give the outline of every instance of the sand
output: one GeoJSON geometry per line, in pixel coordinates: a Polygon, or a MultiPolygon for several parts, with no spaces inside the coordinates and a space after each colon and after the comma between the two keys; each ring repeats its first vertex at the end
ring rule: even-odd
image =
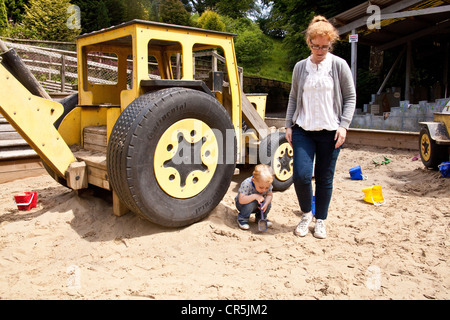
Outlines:
{"type": "Polygon", "coordinates": [[[301,218],[293,186],[283,192],[276,192],[270,217],[274,227],[261,234],[253,222],[249,231],[240,230],[236,223],[237,212],[233,200],[241,181],[251,174],[251,168],[243,169],[234,178],[224,199],[206,219],[187,227],[174,229],[161,227],[139,218],[132,213],[119,217],[113,216],[111,198],[87,192],[78,194],[58,184],[47,175],[8,182],[0,186],[0,299],[268,299],[450,299],[449,258],[450,178],[442,178],[439,172],[425,169],[420,160],[413,162],[414,152],[393,149],[346,146],[341,152],[336,172],[334,193],[327,222],[328,237],[322,240],[314,238],[311,232],[301,239],[292,233],[301,218]],[[38,195],[37,207],[28,211],[18,211],[12,196],[24,191],[36,191],[38,195]],[[378,206],[364,202],[362,188],[381,184],[386,204],[378,206]],[[368,179],[363,181],[350,180],[348,170],[359,164],[368,179]],[[371,160],[384,155],[392,161],[388,164],[376,166],[371,160]]]}

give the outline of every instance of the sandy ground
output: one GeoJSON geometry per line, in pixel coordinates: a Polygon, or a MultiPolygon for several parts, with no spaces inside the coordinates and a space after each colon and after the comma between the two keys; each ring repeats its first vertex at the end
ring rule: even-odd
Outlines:
{"type": "Polygon", "coordinates": [[[299,210],[293,186],[285,192],[276,192],[270,217],[275,226],[264,233],[259,233],[254,222],[248,231],[240,230],[235,223],[237,214],[233,201],[241,181],[252,172],[248,169],[235,176],[224,199],[208,218],[191,226],[175,229],[164,228],[140,219],[132,213],[119,217],[113,216],[111,200],[86,193],[79,195],[59,185],[46,175],[0,184],[0,299],[450,299],[449,258],[450,179],[441,177],[438,172],[425,169],[420,160],[413,162],[414,152],[348,146],[342,150],[336,173],[334,194],[327,223],[328,239],[320,240],[313,237],[312,232],[302,239],[294,235],[293,231],[299,221],[299,210]],[[24,191],[38,191],[38,207],[28,211],[18,211],[12,196],[24,191]],[[378,207],[363,201],[362,188],[380,184],[386,203],[378,207]],[[349,180],[348,169],[359,164],[368,179],[364,181],[349,180]],[[372,159],[383,155],[392,160],[388,165],[375,166],[372,159]]]}

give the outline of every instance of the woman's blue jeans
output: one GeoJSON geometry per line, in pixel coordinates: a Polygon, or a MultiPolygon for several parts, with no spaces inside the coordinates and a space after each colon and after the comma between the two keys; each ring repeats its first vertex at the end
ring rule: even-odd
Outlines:
{"type": "Polygon", "coordinates": [[[335,138],[336,131],[329,131],[325,130],[319,131],[306,131],[296,125],[292,130],[293,160],[293,181],[299,204],[302,212],[312,212],[312,199],[313,195],[312,182],[313,165],[314,165],[315,193],[315,219],[326,219],[328,215],[328,210],[331,199],[333,187],[333,180],[337,159],[340,152],[340,147],[335,149],[335,138]]]}
{"type": "MultiPolygon", "coordinates": [[[[256,220],[259,220],[261,216],[260,215],[259,205],[257,201],[255,200],[247,204],[240,204],[238,200],[238,194],[235,198],[235,201],[236,207],[239,212],[238,217],[238,221],[243,224],[244,223],[248,223],[249,218],[252,213],[255,213],[256,220]]],[[[271,208],[271,203],[269,203],[268,208],[267,206],[266,210],[263,215],[265,220],[271,208]]]]}

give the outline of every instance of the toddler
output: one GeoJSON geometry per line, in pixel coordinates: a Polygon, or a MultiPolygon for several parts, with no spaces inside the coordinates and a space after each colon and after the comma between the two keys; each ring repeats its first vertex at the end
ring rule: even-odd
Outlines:
{"type": "MultiPolygon", "coordinates": [[[[248,222],[249,218],[252,213],[256,214],[255,219],[257,223],[261,217],[260,210],[264,211],[263,212],[264,219],[266,219],[271,207],[271,203],[273,196],[272,189],[272,185],[274,173],[271,167],[263,164],[260,164],[255,166],[252,176],[246,179],[242,182],[237,195],[235,199],[236,207],[239,212],[237,220],[239,227],[244,230],[248,230],[249,226],[248,222]]],[[[271,227],[272,223],[267,220],[267,226],[271,227]]]]}

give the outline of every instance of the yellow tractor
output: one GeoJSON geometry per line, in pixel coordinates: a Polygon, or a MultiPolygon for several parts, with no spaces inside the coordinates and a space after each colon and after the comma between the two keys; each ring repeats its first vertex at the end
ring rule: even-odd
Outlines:
{"type": "Polygon", "coordinates": [[[419,148],[420,154],[423,164],[427,167],[435,169],[443,162],[449,161],[450,133],[450,100],[442,111],[434,113],[434,122],[420,122],[421,128],[419,139],[419,148]]]}
{"type": "Polygon", "coordinates": [[[78,93],[60,102],[51,101],[36,83],[27,84],[32,76],[23,77],[26,68],[17,70],[21,58],[9,57],[10,50],[4,54],[0,68],[0,111],[4,116],[41,157],[48,172],[60,183],[74,190],[95,186],[111,191],[113,196],[113,213],[119,216],[130,210],[157,224],[176,227],[192,224],[207,216],[219,203],[228,189],[237,164],[267,163],[275,170],[274,190],[285,190],[292,184],[292,150],[281,132],[268,129],[260,111],[265,108],[265,98],[244,94],[239,77],[233,41],[234,34],[140,20],[134,20],[116,26],[79,36],[77,40],[78,93]],[[195,80],[193,53],[219,49],[223,52],[225,72],[210,72],[208,81],[195,80]],[[89,56],[99,55],[113,57],[116,62],[116,75],[113,81],[98,83],[93,78],[89,56]],[[175,56],[181,61],[175,73],[173,64],[175,56]],[[241,125],[245,122],[252,129],[244,132],[241,125]]]}

